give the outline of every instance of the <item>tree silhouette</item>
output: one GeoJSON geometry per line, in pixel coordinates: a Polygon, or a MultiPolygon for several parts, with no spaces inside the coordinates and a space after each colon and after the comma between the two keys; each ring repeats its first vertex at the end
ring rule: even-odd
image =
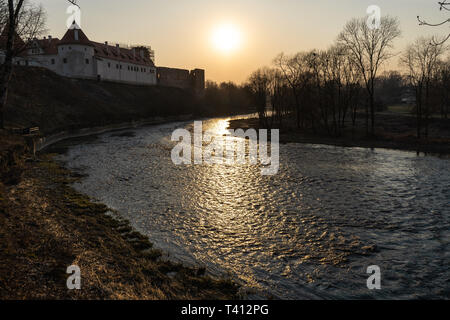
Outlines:
{"type": "Polygon", "coordinates": [[[4,129],[4,109],[6,105],[9,87],[9,83],[12,75],[14,58],[26,49],[30,39],[32,39],[41,34],[45,29],[45,19],[46,15],[41,5],[30,4],[27,0],[9,0],[7,1],[0,1],[0,27],[2,35],[2,43],[4,54],[4,58],[3,62],[0,66],[0,129],[4,129]]]}
{"type": "MultiPolygon", "coordinates": [[[[430,23],[420,18],[420,16],[417,16],[418,22],[419,20],[419,25],[429,26],[436,27],[444,25],[448,23],[450,23],[450,18],[441,22],[435,23],[430,23]]],[[[438,2],[440,11],[450,11],[450,4],[449,0],[443,0],[445,1],[438,2]]],[[[437,40],[434,36],[431,41],[433,45],[441,45],[445,43],[449,38],[450,40],[450,32],[448,35],[441,40],[437,40]]]]}
{"type": "Polygon", "coordinates": [[[77,0],[69,0],[67,1],[73,5],[77,6],[79,8],[81,7],[77,4],[77,0]]]}
{"type": "Polygon", "coordinates": [[[350,56],[357,66],[364,81],[366,89],[368,94],[371,119],[371,135],[375,135],[375,81],[380,67],[389,59],[394,56],[391,51],[393,42],[401,33],[398,19],[387,16],[381,19],[380,28],[371,29],[367,24],[365,19],[353,19],[346,24],[343,31],[338,35],[338,43],[346,49],[350,56]]]}

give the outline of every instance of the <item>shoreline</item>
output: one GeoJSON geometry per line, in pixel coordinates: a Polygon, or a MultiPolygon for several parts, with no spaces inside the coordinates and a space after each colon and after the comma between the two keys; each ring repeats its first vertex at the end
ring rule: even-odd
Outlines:
{"type": "MultiPolygon", "coordinates": [[[[347,136],[334,138],[326,135],[307,133],[289,127],[280,129],[280,143],[284,144],[291,143],[314,144],[342,147],[346,148],[348,147],[374,149],[384,149],[402,151],[415,152],[418,154],[430,155],[445,158],[450,158],[450,139],[447,141],[432,141],[429,143],[418,143],[415,138],[407,137],[404,139],[385,139],[380,137],[376,140],[367,138],[361,135],[356,135],[355,137],[347,136]]],[[[259,123],[259,119],[255,118],[243,119],[230,120],[228,129],[241,129],[245,130],[253,128],[258,130],[261,129],[259,123]]]]}
{"type": "Polygon", "coordinates": [[[71,185],[83,176],[67,169],[53,159],[54,155],[43,152],[34,157],[22,137],[0,136],[0,140],[10,139],[12,143],[1,150],[0,217],[0,293],[1,299],[80,299],[179,300],[240,299],[239,286],[233,280],[217,278],[206,275],[206,269],[186,267],[182,264],[162,259],[163,252],[154,248],[147,238],[132,228],[128,221],[120,218],[104,205],[75,190],[71,185]],[[66,286],[67,277],[66,270],[70,265],[78,265],[81,270],[82,290],[68,290],[66,286]]]}
{"type": "Polygon", "coordinates": [[[117,124],[112,124],[104,126],[82,128],[74,130],[63,131],[53,134],[35,139],[33,139],[33,148],[35,152],[41,151],[59,142],[66,140],[91,136],[111,132],[137,128],[152,125],[158,125],[171,122],[179,122],[191,120],[193,115],[183,115],[179,116],[159,117],[144,119],[146,120],[125,122],[117,124]]]}
{"type": "MultiPolygon", "coordinates": [[[[203,268],[187,267],[183,264],[160,259],[162,251],[153,248],[147,237],[134,230],[127,221],[111,215],[112,210],[74,189],[71,185],[84,176],[66,168],[53,158],[52,149],[43,151],[34,156],[26,147],[25,138],[14,136],[10,145],[0,149],[0,233],[0,286],[0,299],[118,299],[139,300],[143,299],[174,300],[245,299],[246,295],[242,287],[231,279],[222,279],[205,275],[207,270],[203,268]],[[82,290],[69,291],[66,287],[66,268],[73,264],[79,265],[82,271],[82,290]],[[12,183],[5,179],[10,173],[5,174],[4,170],[12,171],[12,183]],[[5,156],[1,151],[13,153],[5,156]]],[[[320,144],[349,147],[375,148],[372,141],[340,139],[313,136],[297,132],[281,131],[279,143],[297,143],[320,144]]],[[[136,126],[121,128],[105,126],[103,132],[96,132],[100,127],[83,129],[83,135],[65,137],[59,141],[74,138],[91,136],[108,131],[125,130],[136,126]]],[[[253,118],[230,120],[229,128],[258,128],[258,120],[253,118]]],[[[409,146],[401,145],[389,147],[383,141],[376,147],[407,151],[409,146]]],[[[164,119],[166,123],[172,119],[164,119]]]]}

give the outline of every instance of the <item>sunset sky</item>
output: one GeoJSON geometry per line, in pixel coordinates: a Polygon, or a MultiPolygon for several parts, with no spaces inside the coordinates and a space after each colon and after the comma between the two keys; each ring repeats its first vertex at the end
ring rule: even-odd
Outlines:
{"type": "MultiPolygon", "coordinates": [[[[314,48],[325,49],[332,43],[347,21],[354,17],[365,17],[368,5],[379,5],[383,15],[399,16],[403,34],[396,44],[396,50],[401,51],[405,44],[412,41],[416,36],[437,34],[442,35],[449,31],[448,25],[437,29],[419,26],[415,17],[419,14],[431,22],[447,19],[449,12],[439,12],[436,0],[342,0],[338,1],[276,0],[230,0],[226,1],[204,0],[77,0],[82,9],[81,26],[90,39],[100,42],[140,44],[151,45],[155,51],[157,65],[192,69],[197,67],[206,69],[207,79],[217,81],[234,81],[239,83],[245,80],[251,72],[262,66],[271,64],[274,57],[280,52],[291,53],[314,48]]],[[[49,35],[61,38],[66,30],[66,21],[69,16],[66,12],[69,3],[65,0],[33,0],[42,3],[48,14],[49,35]]]]}

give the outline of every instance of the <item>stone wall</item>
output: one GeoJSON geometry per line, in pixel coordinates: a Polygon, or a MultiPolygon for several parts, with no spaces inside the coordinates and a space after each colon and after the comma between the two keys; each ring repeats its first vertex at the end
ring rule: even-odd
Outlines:
{"type": "Polygon", "coordinates": [[[205,71],[201,69],[195,69],[190,71],[185,69],[181,69],[162,67],[157,67],[157,77],[158,85],[170,87],[174,87],[193,91],[199,95],[203,94],[205,86],[205,71]]]}

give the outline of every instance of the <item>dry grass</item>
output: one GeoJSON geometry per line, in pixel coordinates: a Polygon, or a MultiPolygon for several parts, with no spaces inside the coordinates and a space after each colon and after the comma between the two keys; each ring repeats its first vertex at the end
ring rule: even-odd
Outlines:
{"type": "Polygon", "coordinates": [[[161,252],[154,249],[148,239],[132,229],[127,221],[112,218],[106,206],[93,202],[86,196],[77,192],[70,186],[72,182],[79,178],[52,160],[51,156],[47,155],[34,162],[18,162],[23,173],[19,183],[7,185],[0,183],[0,299],[199,299],[228,299],[237,297],[238,286],[230,280],[213,279],[202,275],[205,271],[192,269],[160,259],[161,252]],[[70,290],[66,289],[67,267],[74,264],[81,268],[82,290],[70,290]]]}
{"type": "Polygon", "coordinates": [[[68,130],[101,126],[145,119],[155,117],[175,116],[190,114],[202,114],[207,111],[194,95],[181,89],[156,86],[139,86],[125,84],[72,79],[62,77],[44,68],[15,66],[10,86],[7,105],[5,109],[5,119],[7,127],[28,127],[39,126],[42,132],[46,135],[68,130]]]}

